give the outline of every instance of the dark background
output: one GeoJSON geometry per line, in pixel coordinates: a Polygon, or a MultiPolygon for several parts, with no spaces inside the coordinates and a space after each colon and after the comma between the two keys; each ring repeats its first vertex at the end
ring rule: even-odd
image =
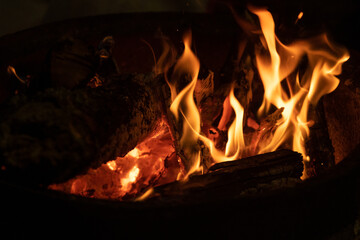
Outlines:
{"type": "Polygon", "coordinates": [[[208,0],[122,0],[4,0],[0,1],[0,36],[46,23],[67,19],[89,16],[127,12],[155,12],[178,11],[187,11],[204,12],[208,4],[208,0]]]}
{"type": "MultiPolygon", "coordinates": [[[[46,23],[79,17],[129,12],[167,12],[171,11],[182,12],[212,12],[227,11],[224,3],[230,3],[239,6],[245,6],[248,1],[236,0],[151,0],[144,1],[140,0],[32,0],[9,0],[1,2],[0,9],[0,36],[26,29],[46,23]]],[[[256,0],[251,0],[252,4],[267,6],[274,13],[278,13],[278,21],[283,22],[290,22],[295,20],[299,12],[303,10],[304,14],[301,24],[309,28],[320,28],[328,32],[341,42],[347,45],[357,45],[360,26],[359,22],[360,16],[360,1],[354,0],[256,0]]]]}

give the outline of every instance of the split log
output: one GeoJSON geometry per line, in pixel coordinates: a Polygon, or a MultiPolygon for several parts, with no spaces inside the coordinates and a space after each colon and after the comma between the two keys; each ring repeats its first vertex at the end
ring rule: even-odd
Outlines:
{"type": "Polygon", "coordinates": [[[61,88],[55,89],[48,89],[33,96],[18,95],[12,98],[9,103],[2,107],[0,130],[0,165],[15,177],[20,178],[26,182],[46,184],[63,182],[79,174],[84,173],[91,167],[96,167],[105,162],[114,159],[119,156],[123,156],[131,150],[152,131],[161,115],[161,110],[155,90],[156,80],[152,75],[124,75],[114,77],[101,87],[95,88],[86,88],[71,90],[61,88]]]}
{"type": "Polygon", "coordinates": [[[238,160],[220,163],[213,165],[206,174],[190,176],[188,180],[184,182],[179,181],[154,188],[153,194],[147,201],[155,200],[170,201],[197,202],[197,200],[206,199],[211,199],[215,201],[220,198],[229,197],[238,197],[245,194],[258,193],[270,190],[293,186],[300,181],[303,169],[302,155],[296,152],[284,149],[273,152],[254,156],[238,160]]]}

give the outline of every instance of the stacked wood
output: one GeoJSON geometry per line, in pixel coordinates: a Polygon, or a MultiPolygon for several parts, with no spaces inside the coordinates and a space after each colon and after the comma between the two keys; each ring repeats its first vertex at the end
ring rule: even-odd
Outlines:
{"type": "Polygon", "coordinates": [[[210,199],[215,201],[220,198],[226,198],[226,196],[238,197],[244,195],[254,193],[260,193],[271,190],[287,187],[291,187],[300,182],[300,177],[302,176],[303,168],[302,157],[299,153],[284,149],[273,152],[228,162],[218,163],[212,166],[206,174],[190,176],[186,181],[178,181],[154,188],[153,194],[147,201],[154,201],[189,202],[200,202],[204,199],[210,199]]]}

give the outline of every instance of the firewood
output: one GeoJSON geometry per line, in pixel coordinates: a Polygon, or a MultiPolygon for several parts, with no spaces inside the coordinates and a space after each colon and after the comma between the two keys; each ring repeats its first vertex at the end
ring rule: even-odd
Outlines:
{"type": "Polygon", "coordinates": [[[0,129],[0,165],[5,167],[9,171],[14,172],[13,176],[24,179],[28,182],[46,184],[62,182],[86,171],[89,167],[96,167],[105,162],[114,159],[119,156],[123,156],[131,150],[151,132],[162,114],[157,98],[155,78],[151,75],[144,75],[138,74],[117,76],[110,79],[102,87],[71,90],[62,88],[48,89],[33,96],[27,96],[23,95],[15,96],[6,105],[2,106],[2,111],[0,129]]]}
{"type": "Polygon", "coordinates": [[[312,107],[310,110],[310,118],[314,121],[314,125],[310,127],[310,135],[306,143],[307,150],[310,157],[310,161],[306,163],[306,172],[309,177],[315,176],[320,174],[330,167],[334,166],[335,164],[334,148],[330,139],[325,114],[324,108],[322,100],[320,100],[316,107],[312,107]]]}
{"type": "Polygon", "coordinates": [[[272,189],[276,189],[286,187],[290,187],[299,182],[303,170],[302,155],[296,152],[284,149],[273,152],[228,162],[219,163],[212,166],[206,174],[190,176],[188,180],[184,182],[180,181],[171,183],[154,188],[153,194],[147,201],[157,200],[170,201],[186,201],[195,202],[204,198],[213,200],[226,196],[224,195],[239,196],[246,194],[263,192],[272,189]]]}

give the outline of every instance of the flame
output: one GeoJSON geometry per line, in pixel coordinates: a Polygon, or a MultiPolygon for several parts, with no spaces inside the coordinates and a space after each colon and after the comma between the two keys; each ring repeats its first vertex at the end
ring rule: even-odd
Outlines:
{"type": "MultiPolygon", "coordinates": [[[[308,119],[308,112],[311,105],[316,105],[322,96],[335,90],[339,83],[339,79],[335,76],[340,74],[342,64],[350,58],[346,49],[335,45],[330,42],[325,34],[312,39],[297,41],[289,45],[284,45],[277,37],[275,33],[275,24],[271,14],[268,10],[251,7],[248,9],[258,17],[262,34],[259,35],[262,48],[255,48],[255,56],[256,64],[264,89],[263,101],[258,111],[258,118],[263,119],[270,114],[274,107],[282,111],[279,119],[275,119],[276,123],[269,129],[257,127],[254,135],[258,134],[253,142],[256,146],[246,145],[243,131],[244,121],[244,109],[234,95],[234,85],[231,90],[223,105],[223,114],[218,125],[218,130],[225,130],[228,122],[235,113],[235,117],[228,130],[228,139],[226,143],[225,152],[217,149],[213,140],[201,133],[201,124],[199,112],[194,101],[194,91],[199,70],[199,61],[190,48],[191,36],[187,35],[184,39],[185,50],[175,66],[172,82],[169,86],[174,94],[173,102],[170,108],[176,120],[183,119],[181,145],[183,151],[192,153],[191,159],[186,160],[192,163],[188,175],[200,168],[200,155],[196,147],[199,139],[208,148],[212,157],[215,162],[229,161],[238,159],[249,154],[255,154],[273,151],[286,144],[291,146],[292,150],[302,153],[305,161],[309,160],[305,148],[305,141],[310,132],[309,125],[313,122],[308,119]],[[191,81],[178,95],[176,91],[176,82],[180,80],[180,76],[185,74],[191,76],[191,81]],[[303,74],[299,74],[299,63],[305,59],[309,62],[303,74]],[[266,130],[268,135],[264,137],[266,130]]],[[[251,126],[257,126],[256,122],[250,119],[251,126]]],[[[299,13],[298,20],[302,17],[303,13],[299,13]]],[[[257,34],[258,30],[252,33],[257,34]]]]}
{"type": "Polygon", "coordinates": [[[243,122],[244,110],[234,95],[234,91],[233,87],[229,95],[230,103],[235,112],[235,119],[228,130],[228,141],[226,145],[225,155],[226,157],[233,156],[234,159],[242,157],[241,156],[241,152],[244,148],[245,150],[245,145],[243,133],[243,122]]]}
{"type": "MultiPolygon", "coordinates": [[[[187,157],[185,165],[188,164],[187,175],[185,175],[185,179],[191,174],[198,171],[202,171],[202,166],[200,166],[200,151],[198,145],[198,140],[200,140],[209,148],[214,161],[218,162],[234,160],[240,157],[245,146],[242,127],[243,127],[243,122],[244,110],[234,95],[234,86],[231,90],[227,101],[233,109],[235,113],[235,118],[228,132],[228,139],[225,152],[219,151],[215,146],[212,140],[203,135],[200,134],[201,127],[200,126],[200,115],[196,104],[194,100],[194,93],[200,67],[200,63],[198,59],[191,50],[191,34],[187,34],[184,38],[184,52],[177,62],[174,68],[174,72],[172,76],[172,80],[173,84],[168,83],[172,93],[175,93],[175,97],[170,107],[170,109],[177,121],[180,121],[180,113],[183,121],[180,143],[181,147],[187,157]],[[178,83],[183,75],[190,76],[191,82],[177,94],[175,85],[178,83]]],[[[226,118],[228,118],[231,114],[230,108],[227,108],[226,118]]],[[[227,106],[225,102],[223,106],[227,106]]]]}
{"type": "MultiPolygon", "coordinates": [[[[271,58],[257,51],[256,54],[256,61],[259,73],[264,86],[264,96],[263,103],[258,112],[259,117],[269,113],[270,106],[273,105],[277,108],[284,108],[281,122],[277,128],[270,143],[262,147],[259,153],[262,153],[276,150],[279,146],[288,141],[293,141],[293,150],[302,153],[305,159],[308,159],[304,145],[305,140],[309,135],[309,121],[307,116],[310,104],[316,105],[322,96],[335,90],[339,83],[339,79],[335,75],[341,74],[341,66],[349,57],[347,50],[330,43],[326,35],[322,35],[307,41],[299,41],[287,46],[281,43],[275,34],[274,21],[270,13],[263,9],[259,9],[251,8],[250,11],[258,16],[266,44],[266,48],[271,58]],[[291,75],[305,56],[309,63],[302,78],[299,80],[299,74],[296,74],[294,86],[289,86],[289,95],[281,84],[286,78],[289,82],[291,75]]],[[[299,13],[299,18],[303,15],[299,13]]]]}
{"type": "MultiPolygon", "coordinates": [[[[283,44],[275,35],[275,24],[271,13],[264,9],[249,7],[250,12],[259,19],[259,27],[236,16],[238,24],[244,28],[247,37],[259,37],[259,45],[254,48],[256,68],[264,88],[262,103],[257,112],[257,119],[250,116],[248,106],[242,106],[238,100],[239,92],[234,82],[222,106],[222,114],[217,127],[210,125],[210,130],[215,133],[212,137],[204,133],[200,115],[201,105],[195,94],[200,67],[200,61],[191,49],[192,36],[190,31],[183,37],[184,51],[177,61],[176,52],[167,39],[163,38],[164,50],[154,68],[154,74],[163,74],[171,92],[171,101],[170,110],[173,115],[180,135],[179,144],[180,149],[174,149],[172,135],[163,120],[152,134],[124,157],[120,157],[103,165],[99,168],[90,170],[86,175],[77,177],[64,184],[52,185],[51,188],[91,197],[123,199],[127,196],[133,196],[145,190],[147,190],[134,201],[142,201],[151,195],[154,191],[152,187],[178,180],[186,180],[191,174],[204,171],[201,162],[203,145],[207,148],[213,162],[233,161],[248,156],[273,151],[284,146],[302,154],[306,162],[311,158],[306,154],[305,143],[310,133],[309,126],[314,123],[308,116],[310,107],[316,105],[322,96],[335,90],[339,83],[337,76],[341,73],[342,64],[350,58],[347,50],[330,42],[325,34],[310,39],[296,41],[288,45],[283,44]],[[223,134],[223,145],[219,148],[215,142],[222,132],[227,132],[227,137],[223,134]],[[253,131],[244,135],[244,123],[253,131]],[[167,72],[175,62],[172,73],[169,77],[167,72]],[[306,61],[307,65],[304,69],[299,64],[306,61]]],[[[247,40],[244,40],[239,46],[239,56],[243,55],[247,40]]],[[[251,82],[247,99],[252,101],[251,82]]],[[[16,76],[15,70],[10,66],[8,71],[16,76]]],[[[297,22],[303,15],[302,11],[298,16],[297,22]]]]}
{"type": "Polygon", "coordinates": [[[26,81],[19,77],[14,67],[10,66],[8,66],[7,70],[9,74],[11,74],[15,76],[21,83],[26,84],[26,81]]]}
{"type": "Polygon", "coordinates": [[[170,109],[178,123],[180,120],[179,114],[181,114],[183,120],[182,131],[182,135],[180,141],[180,146],[186,155],[187,161],[184,166],[187,168],[188,175],[200,169],[200,151],[197,147],[198,135],[200,131],[200,115],[194,100],[194,93],[198,77],[200,67],[200,63],[198,59],[191,50],[191,33],[188,33],[184,38],[184,44],[185,48],[183,53],[175,65],[171,80],[174,84],[168,83],[172,93],[173,102],[170,107],[170,109]],[[177,93],[175,84],[183,80],[183,78],[190,78],[190,82],[178,95],[177,93]]]}

